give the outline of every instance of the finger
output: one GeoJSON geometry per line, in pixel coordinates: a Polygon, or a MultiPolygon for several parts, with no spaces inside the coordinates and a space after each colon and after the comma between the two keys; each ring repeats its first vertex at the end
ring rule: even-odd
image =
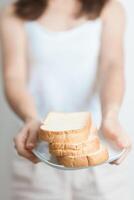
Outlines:
{"type": "Polygon", "coordinates": [[[41,161],[37,158],[32,158],[34,157],[28,158],[27,158],[23,156],[21,156],[27,159],[33,163],[36,164],[40,162],[41,161]]]}
{"type": "Polygon", "coordinates": [[[128,137],[129,136],[123,135],[121,135],[116,138],[116,143],[121,149],[124,148],[128,148],[130,145],[130,141],[128,137]]]}
{"type": "Polygon", "coordinates": [[[115,145],[120,149],[128,148],[130,146],[131,142],[128,136],[129,135],[125,135],[127,134],[123,132],[119,133],[115,132],[111,132],[113,133],[110,133],[111,138],[110,138],[115,145]]]}
{"type": "Polygon", "coordinates": [[[19,131],[17,135],[13,138],[13,140],[15,144],[20,140],[23,142],[26,140],[28,133],[27,134],[27,129],[25,127],[19,131]]]}
{"type": "Polygon", "coordinates": [[[130,151],[130,148],[127,148],[126,150],[120,158],[110,163],[111,164],[113,164],[118,165],[122,163],[128,155],[130,151]]]}
{"type": "Polygon", "coordinates": [[[24,149],[24,148],[19,147],[18,149],[17,147],[17,151],[19,155],[20,156],[24,157],[29,160],[33,162],[34,163],[38,163],[39,161],[39,160],[33,153],[29,151],[24,149]]]}
{"type": "Polygon", "coordinates": [[[128,155],[130,151],[130,149],[127,149],[121,157],[116,161],[115,162],[116,165],[118,165],[122,163],[128,155]]]}
{"type": "Polygon", "coordinates": [[[27,139],[26,140],[26,148],[30,150],[31,150],[36,146],[37,140],[37,131],[33,130],[29,130],[27,139]]]}
{"type": "Polygon", "coordinates": [[[26,158],[31,161],[35,163],[39,162],[39,161],[35,155],[31,152],[25,149],[25,142],[24,138],[22,134],[20,134],[14,139],[15,143],[15,147],[17,151],[17,153],[21,156],[26,158]]]}

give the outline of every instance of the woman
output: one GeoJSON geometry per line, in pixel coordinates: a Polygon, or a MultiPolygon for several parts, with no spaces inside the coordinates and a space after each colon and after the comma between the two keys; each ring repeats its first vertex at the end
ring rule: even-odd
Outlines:
{"type": "MultiPolygon", "coordinates": [[[[119,148],[126,148],[125,154],[113,164],[120,164],[127,154],[131,145],[127,135],[119,122],[119,112],[123,98],[124,92],[124,67],[123,43],[125,24],[124,10],[119,2],[112,0],[53,0],[19,0],[8,8],[3,12],[1,30],[3,48],[4,66],[5,93],[9,103],[16,114],[24,121],[24,125],[14,140],[16,149],[19,155],[26,158],[34,163],[38,163],[38,159],[32,154],[32,149],[36,146],[37,138],[37,134],[40,124],[40,119],[44,118],[49,111],[91,111],[95,121],[102,131],[105,137],[113,142],[119,148]]],[[[41,200],[45,199],[64,200],[78,199],[83,200],[117,200],[122,194],[122,200],[128,200],[127,184],[125,184],[125,169],[123,172],[123,164],[118,169],[111,165],[94,168],[81,171],[65,172],[57,170],[42,164],[34,165],[22,158],[17,158],[14,168],[13,199],[26,200],[41,200]]]]}

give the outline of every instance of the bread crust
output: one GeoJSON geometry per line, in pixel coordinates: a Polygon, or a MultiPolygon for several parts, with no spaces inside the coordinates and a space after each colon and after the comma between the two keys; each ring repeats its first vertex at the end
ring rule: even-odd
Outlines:
{"type": "Polygon", "coordinates": [[[58,163],[65,166],[66,167],[82,167],[95,166],[103,163],[108,160],[109,157],[107,148],[101,145],[101,152],[99,149],[98,152],[94,153],[77,156],[67,156],[57,157],[57,159],[58,163]]]}
{"type": "Polygon", "coordinates": [[[38,139],[40,140],[47,141],[49,143],[75,143],[79,142],[84,141],[88,138],[90,128],[92,125],[92,119],[90,113],[89,114],[85,122],[85,126],[83,128],[74,130],[55,131],[47,130],[44,129],[44,126],[41,126],[39,131],[38,134],[38,139]]]}

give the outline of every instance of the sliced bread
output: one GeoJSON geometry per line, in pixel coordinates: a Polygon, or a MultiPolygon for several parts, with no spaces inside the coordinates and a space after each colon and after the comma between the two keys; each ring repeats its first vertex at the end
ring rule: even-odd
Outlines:
{"type": "Polygon", "coordinates": [[[98,150],[100,146],[100,142],[98,137],[94,136],[94,138],[92,140],[88,139],[88,140],[81,143],[75,144],[66,145],[66,147],[64,144],[64,149],[59,149],[57,148],[55,149],[51,147],[51,144],[49,144],[49,151],[52,155],[59,156],[78,156],[84,154],[88,154],[90,152],[96,151],[98,150]],[[71,148],[68,147],[70,146],[71,148]]]}
{"type": "Polygon", "coordinates": [[[72,113],[58,112],[50,112],[47,116],[44,122],[44,123],[40,128],[39,135],[38,135],[40,140],[42,140],[46,141],[50,143],[74,143],[81,142],[87,139],[89,134],[90,127],[92,126],[92,121],[91,114],[88,112],[76,112],[72,113]]]}
{"type": "Polygon", "coordinates": [[[107,148],[102,145],[100,145],[100,148],[98,150],[91,153],[91,151],[89,154],[85,153],[87,154],[82,154],[78,156],[67,156],[57,157],[57,159],[58,163],[67,167],[82,167],[95,166],[99,164],[103,163],[108,160],[109,155],[108,154],[107,148]]]}

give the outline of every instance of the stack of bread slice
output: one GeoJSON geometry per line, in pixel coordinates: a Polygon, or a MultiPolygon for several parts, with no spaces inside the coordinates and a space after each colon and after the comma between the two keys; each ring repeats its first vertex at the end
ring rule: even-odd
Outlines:
{"type": "Polygon", "coordinates": [[[43,125],[41,125],[39,133],[39,139],[42,140],[47,141],[49,144],[49,152],[57,158],[58,163],[67,167],[83,167],[94,166],[102,163],[108,160],[108,152],[106,147],[102,145],[97,134],[97,130],[93,123],[91,114],[88,112],[76,112],[72,113],[56,112],[50,112],[44,121],[43,125]]]}

